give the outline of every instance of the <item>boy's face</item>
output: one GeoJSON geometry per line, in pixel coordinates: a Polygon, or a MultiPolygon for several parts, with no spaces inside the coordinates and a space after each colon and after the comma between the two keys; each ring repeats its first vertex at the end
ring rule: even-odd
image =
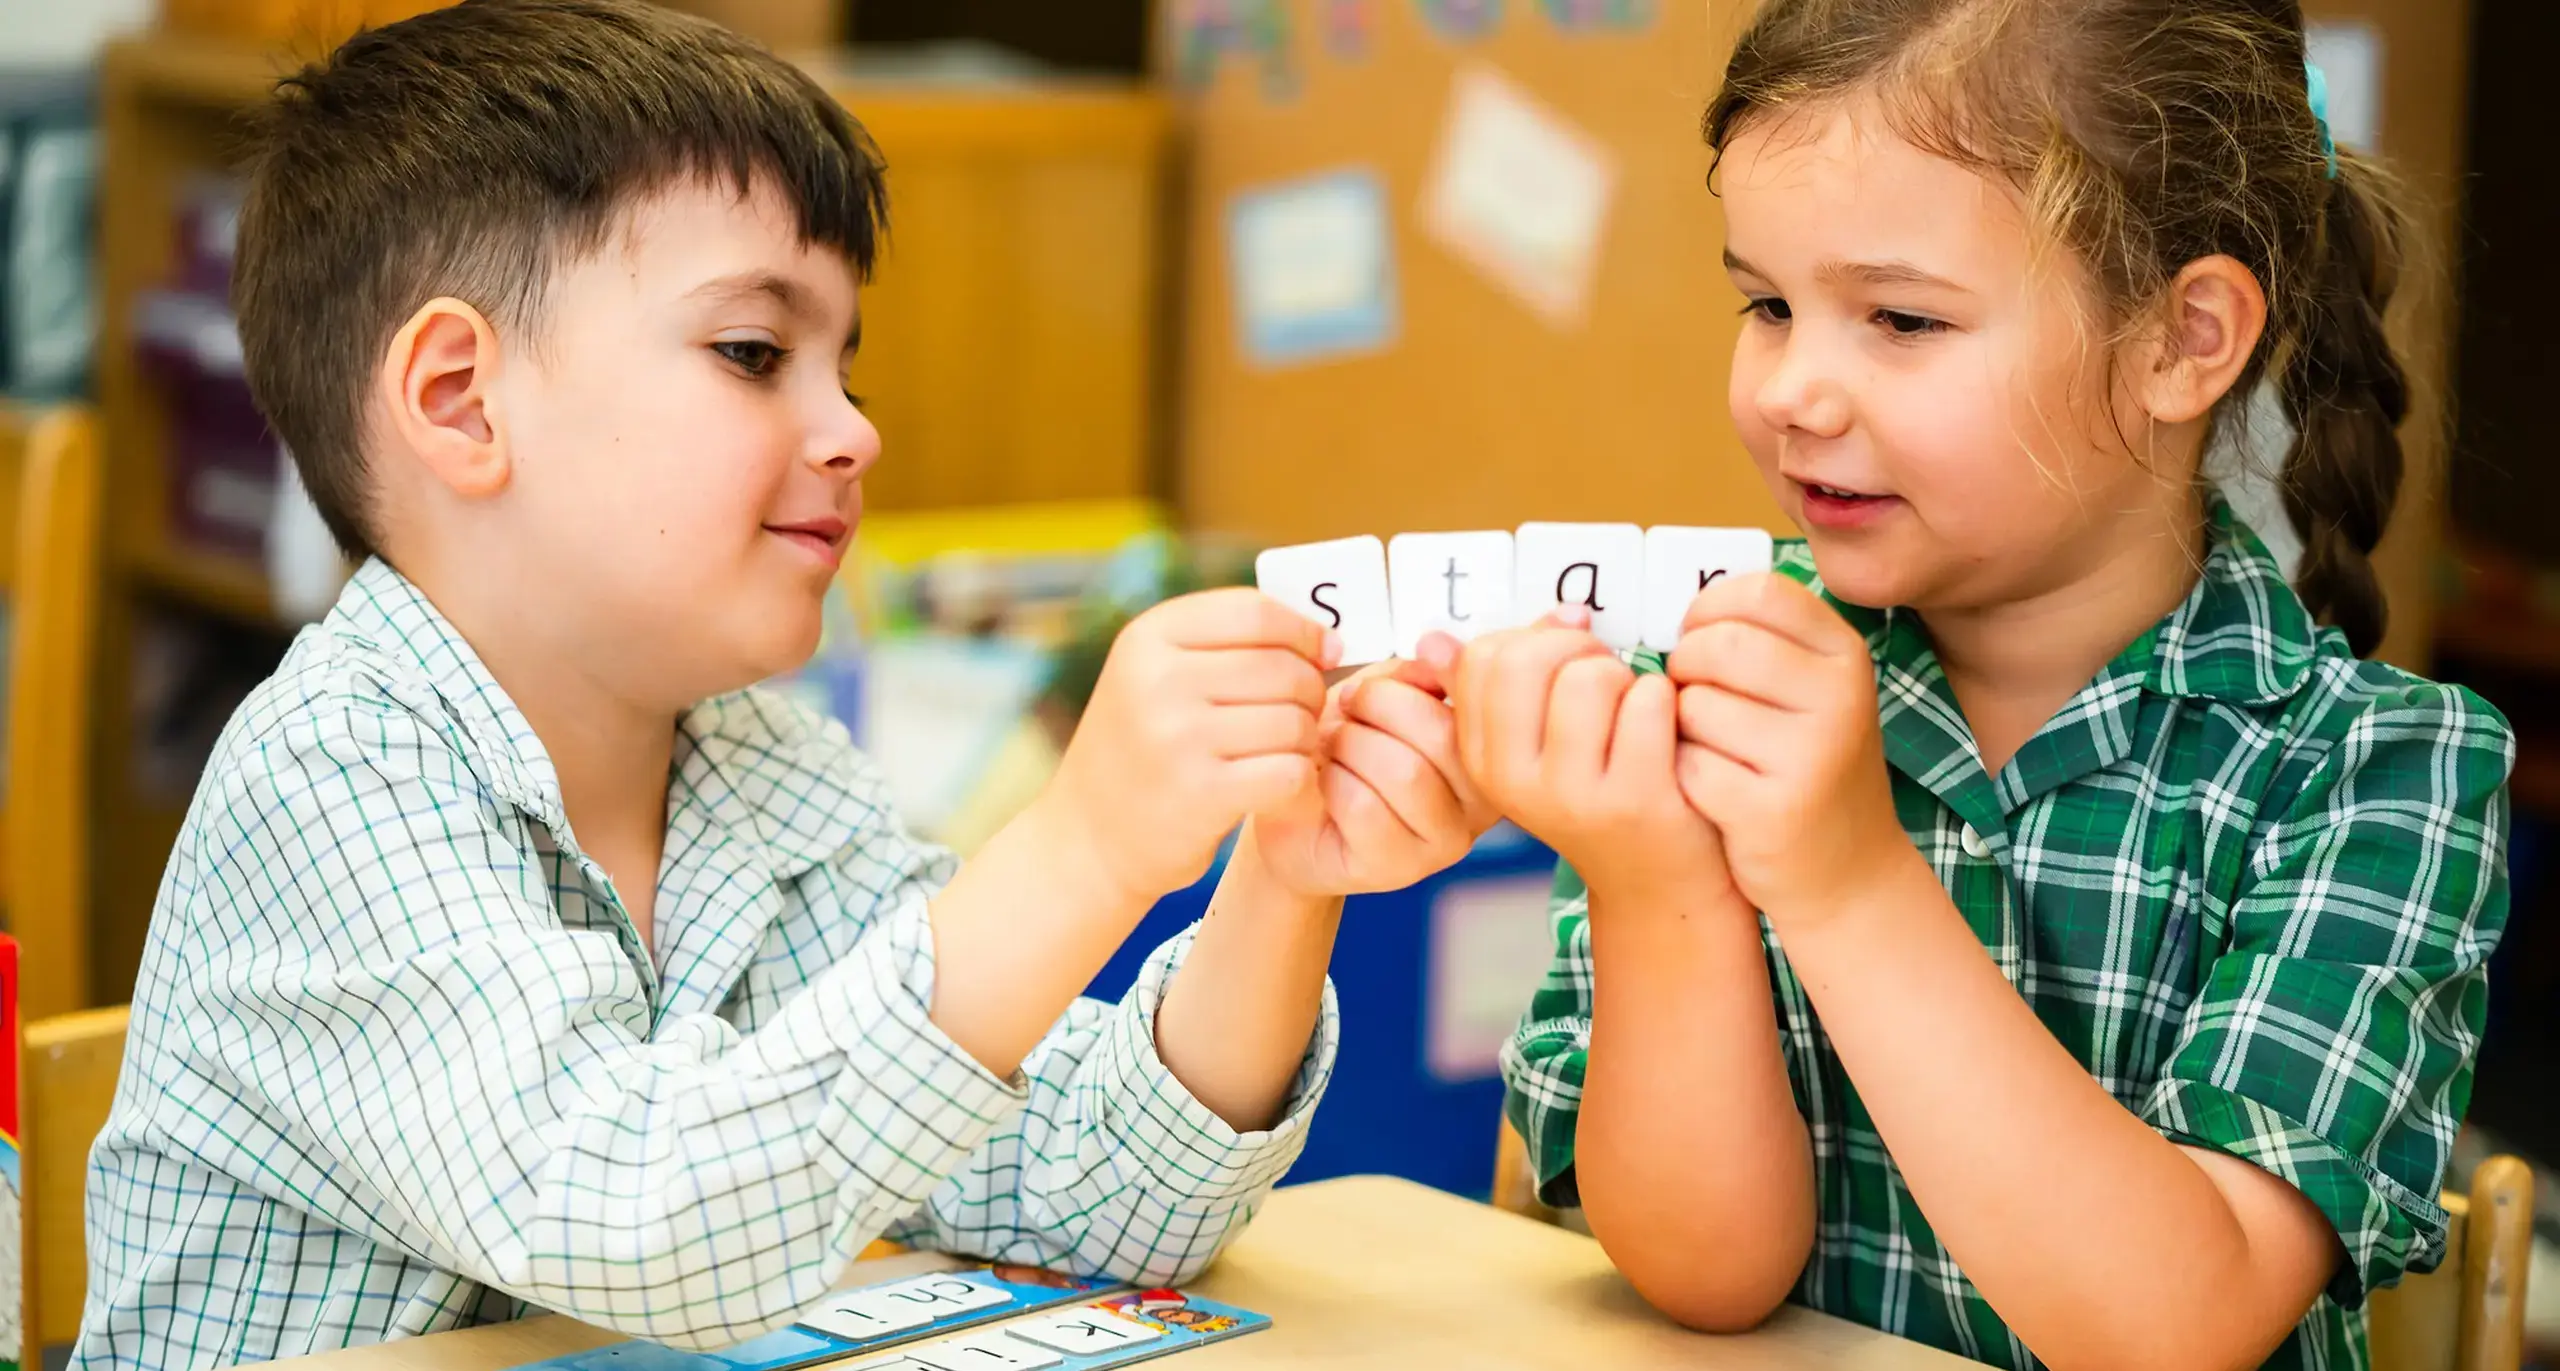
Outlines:
{"type": "Polygon", "coordinates": [[[856,281],[849,261],[828,245],[800,243],[792,213],[777,195],[686,179],[635,207],[614,239],[554,275],[532,347],[515,351],[499,385],[514,466],[501,516],[540,582],[528,597],[560,612],[561,647],[586,671],[624,691],[679,705],[788,671],[804,663],[818,643],[821,610],[861,512],[860,478],[880,454],[879,437],[842,386],[858,323],[856,281]]]}

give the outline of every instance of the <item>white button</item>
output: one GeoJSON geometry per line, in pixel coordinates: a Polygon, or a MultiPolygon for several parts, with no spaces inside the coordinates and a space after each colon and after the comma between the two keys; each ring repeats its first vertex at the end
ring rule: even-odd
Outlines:
{"type": "Polygon", "coordinates": [[[1990,844],[1970,825],[1965,825],[1961,833],[1961,844],[1964,851],[1972,858],[1983,859],[1990,855],[1990,844]]]}

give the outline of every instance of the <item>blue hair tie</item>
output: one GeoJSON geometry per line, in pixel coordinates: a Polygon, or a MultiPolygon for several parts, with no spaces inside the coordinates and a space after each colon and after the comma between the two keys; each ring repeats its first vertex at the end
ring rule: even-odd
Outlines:
{"type": "Polygon", "coordinates": [[[2306,61],[2305,68],[2310,108],[2316,123],[2329,179],[2336,180],[2339,174],[2339,157],[2329,118],[2329,89],[2325,72],[2315,63],[2306,61]]]}

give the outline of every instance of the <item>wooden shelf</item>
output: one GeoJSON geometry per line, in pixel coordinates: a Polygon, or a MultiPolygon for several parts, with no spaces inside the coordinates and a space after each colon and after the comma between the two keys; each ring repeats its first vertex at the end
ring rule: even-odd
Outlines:
{"type": "Polygon", "coordinates": [[[162,31],[109,44],[103,66],[108,82],[151,100],[238,110],[256,105],[270,94],[276,81],[298,67],[300,62],[285,52],[206,35],[162,31]]]}
{"type": "Polygon", "coordinates": [[[2477,603],[2448,605],[2440,611],[2435,633],[2441,655],[2480,665],[2560,681],[2560,623],[2519,610],[2477,603]]]}
{"type": "Polygon", "coordinates": [[[155,593],[256,625],[266,626],[275,624],[272,594],[263,571],[255,563],[228,555],[196,551],[165,545],[134,550],[127,560],[128,571],[137,583],[155,593]]]}

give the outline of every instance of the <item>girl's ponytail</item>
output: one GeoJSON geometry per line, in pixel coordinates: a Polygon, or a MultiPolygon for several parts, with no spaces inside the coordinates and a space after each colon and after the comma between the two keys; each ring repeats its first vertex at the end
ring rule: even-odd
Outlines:
{"type": "Polygon", "coordinates": [[[2284,504],[2304,543],[2296,588],[2309,609],[2342,631],[2359,657],[2376,650],[2387,626],[2387,604],[2370,558],[2385,531],[2404,476],[2404,457],[2397,429],[2408,411],[2408,380],[2385,329],[2385,312],[2400,277],[2405,225],[2377,168],[2342,154],[2316,240],[2302,266],[2299,308],[2276,378],[2282,406],[2297,436],[2280,473],[2284,504]]]}

